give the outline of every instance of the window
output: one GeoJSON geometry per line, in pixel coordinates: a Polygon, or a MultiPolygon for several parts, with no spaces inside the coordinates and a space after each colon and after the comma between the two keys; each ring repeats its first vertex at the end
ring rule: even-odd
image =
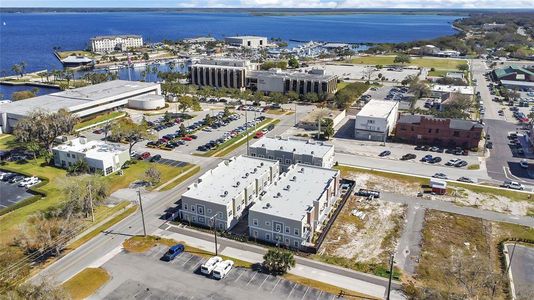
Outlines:
{"type": "Polygon", "coordinates": [[[290,232],[290,228],[291,227],[287,226],[285,228],[285,233],[289,234],[290,232]]]}
{"type": "Polygon", "coordinates": [[[253,225],[256,226],[258,225],[258,220],[257,219],[253,219],[253,225]]]}
{"type": "Polygon", "coordinates": [[[221,223],[219,223],[218,226],[221,231],[223,228],[223,224],[221,223]]]}
{"type": "Polygon", "coordinates": [[[194,216],[192,216],[192,221],[195,222],[196,222],[196,217],[194,216]]]}
{"type": "Polygon", "coordinates": [[[198,204],[197,209],[198,214],[203,215],[204,215],[204,207],[199,205],[198,204]]]}
{"type": "Polygon", "coordinates": [[[279,224],[275,224],[275,231],[277,232],[281,232],[282,230],[282,226],[279,224]]]}
{"type": "Polygon", "coordinates": [[[269,159],[273,159],[274,157],[270,155],[268,157],[269,159]]]}
{"type": "Polygon", "coordinates": [[[375,120],[367,120],[367,123],[370,124],[374,124],[375,122],[375,120]]]}
{"type": "Polygon", "coordinates": [[[270,240],[270,234],[266,233],[265,236],[265,238],[266,240],[270,240]]]}
{"type": "Polygon", "coordinates": [[[289,245],[290,241],[288,238],[285,238],[285,244],[288,245],[289,245]]]}
{"type": "Polygon", "coordinates": [[[299,247],[299,242],[298,241],[294,241],[294,245],[295,247],[299,247]]]}
{"type": "Polygon", "coordinates": [[[195,212],[195,206],[192,205],[191,207],[191,211],[194,212],[195,212]]]}
{"type": "Polygon", "coordinates": [[[236,210],[239,211],[240,211],[241,207],[241,205],[238,205],[236,210]]]}
{"type": "Polygon", "coordinates": [[[268,221],[266,221],[265,224],[266,226],[270,226],[270,222],[268,221]]]}
{"type": "Polygon", "coordinates": [[[207,211],[208,214],[211,214],[212,213],[212,209],[208,208],[207,211]]]}
{"type": "Polygon", "coordinates": [[[290,159],[286,159],[285,162],[287,164],[291,164],[291,160],[290,159]]]}
{"type": "Polygon", "coordinates": [[[258,235],[258,231],[254,230],[253,233],[253,237],[255,237],[255,239],[258,235]]]}
{"type": "Polygon", "coordinates": [[[459,131],[454,131],[453,134],[454,137],[459,137],[460,136],[459,131]]]}
{"type": "Polygon", "coordinates": [[[228,212],[228,217],[231,217],[233,215],[233,211],[231,210],[229,211],[228,212]]]}
{"type": "Polygon", "coordinates": [[[257,155],[255,153],[251,153],[251,156],[254,157],[257,155]]]}
{"type": "Polygon", "coordinates": [[[186,204],[184,204],[184,210],[187,210],[188,209],[188,205],[186,204]]]}
{"type": "Polygon", "coordinates": [[[221,219],[223,218],[222,212],[219,212],[218,214],[218,218],[221,219]]]}
{"type": "Polygon", "coordinates": [[[297,163],[301,163],[301,160],[297,160],[297,163]]]}
{"type": "Polygon", "coordinates": [[[294,231],[294,235],[298,236],[299,234],[299,229],[295,228],[294,231]]]}
{"type": "Polygon", "coordinates": [[[432,129],[428,129],[428,133],[432,133],[432,129]]]}
{"type": "Polygon", "coordinates": [[[257,155],[261,158],[264,158],[264,155],[257,155]]]}
{"type": "Polygon", "coordinates": [[[70,158],[70,153],[67,153],[67,157],[70,158]]]}
{"type": "Polygon", "coordinates": [[[205,222],[205,218],[203,217],[198,217],[198,219],[199,223],[200,223],[204,224],[205,222]]]}

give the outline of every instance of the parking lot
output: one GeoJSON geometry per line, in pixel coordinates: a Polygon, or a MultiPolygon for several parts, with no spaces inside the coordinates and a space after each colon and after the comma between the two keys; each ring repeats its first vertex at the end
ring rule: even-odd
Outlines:
{"type": "Polygon", "coordinates": [[[0,181],[0,209],[3,209],[19,202],[32,196],[32,193],[27,192],[27,188],[23,187],[19,187],[17,183],[12,183],[0,181]]]}
{"type": "MultiPolygon", "coordinates": [[[[368,66],[356,64],[352,65],[346,64],[321,64],[319,65],[314,65],[309,67],[317,67],[324,68],[328,73],[338,75],[340,79],[347,80],[361,80],[367,78],[368,66]]],[[[371,80],[378,80],[378,74],[382,74],[382,77],[386,79],[386,81],[391,81],[400,82],[408,76],[413,75],[418,75],[419,70],[414,69],[390,70],[386,69],[388,68],[377,69],[372,66],[373,71],[371,76],[371,80]]]]}
{"type": "Polygon", "coordinates": [[[384,100],[388,100],[395,101],[399,102],[399,109],[406,110],[410,109],[412,95],[406,92],[398,91],[399,87],[385,86],[375,87],[368,90],[365,94],[370,96],[370,99],[384,100]]]}
{"type": "Polygon", "coordinates": [[[171,262],[165,262],[158,260],[168,248],[159,246],[143,254],[137,254],[119,253],[102,267],[112,274],[111,280],[91,298],[98,299],[202,299],[320,299],[335,299],[337,295],[330,294],[307,286],[294,283],[285,279],[243,268],[234,267],[223,280],[216,280],[202,275],[199,270],[200,266],[206,259],[186,252],[179,255],[171,262]]]}
{"type": "Polygon", "coordinates": [[[159,160],[158,163],[174,167],[183,167],[187,165],[187,162],[179,161],[169,159],[165,159],[163,158],[159,160]]]}

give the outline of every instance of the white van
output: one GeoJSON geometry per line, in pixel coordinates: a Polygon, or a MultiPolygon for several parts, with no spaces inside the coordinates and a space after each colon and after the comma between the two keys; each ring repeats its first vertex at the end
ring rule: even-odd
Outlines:
{"type": "Polygon", "coordinates": [[[223,279],[229,272],[232,268],[234,264],[234,262],[230,260],[224,260],[226,261],[219,262],[214,269],[213,272],[212,276],[216,279],[223,279]]]}
{"type": "Polygon", "coordinates": [[[222,258],[218,256],[213,256],[215,257],[212,257],[207,261],[203,264],[201,266],[201,273],[205,274],[206,275],[210,275],[215,268],[218,263],[222,261],[222,258]]]}

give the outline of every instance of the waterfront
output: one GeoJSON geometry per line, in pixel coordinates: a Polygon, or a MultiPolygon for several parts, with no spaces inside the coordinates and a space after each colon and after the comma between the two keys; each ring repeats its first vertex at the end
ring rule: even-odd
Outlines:
{"type": "Polygon", "coordinates": [[[362,42],[398,42],[428,39],[455,33],[451,24],[458,16],[383,14],[320,15],[290,16],[255,16],[244,13],[164,13],[152,12],[142,13],[114,12],[112,13],[34,13],[4,14],[0,15],[0,22],[6,25],[0,27],[0,70],[9,73],[12,65],[23,61],[27,63],[26,71],[61,69],[62,67],[52,53],[54,47],[60,47],[64,50],[85,49],[90,38],[97,35],[118,34],[138,34],[143,35],[145,42],[156,42],[166,39],[179,39],[204,35],[211,35],[218,38],[231,35],[242,35],[251,34],[284,39],[329,41],[358,43],[362,42]]]}

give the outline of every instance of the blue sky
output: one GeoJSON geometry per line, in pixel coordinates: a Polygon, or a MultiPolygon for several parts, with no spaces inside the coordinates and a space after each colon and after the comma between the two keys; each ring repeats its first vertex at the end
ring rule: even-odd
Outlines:
{"type": "Polygon", "coordinates": [[[0,7],[202,7],[279,7],[312,8],[525,8],[534,9],[534,0],[420,0],[0,0],[0,7]]]}

